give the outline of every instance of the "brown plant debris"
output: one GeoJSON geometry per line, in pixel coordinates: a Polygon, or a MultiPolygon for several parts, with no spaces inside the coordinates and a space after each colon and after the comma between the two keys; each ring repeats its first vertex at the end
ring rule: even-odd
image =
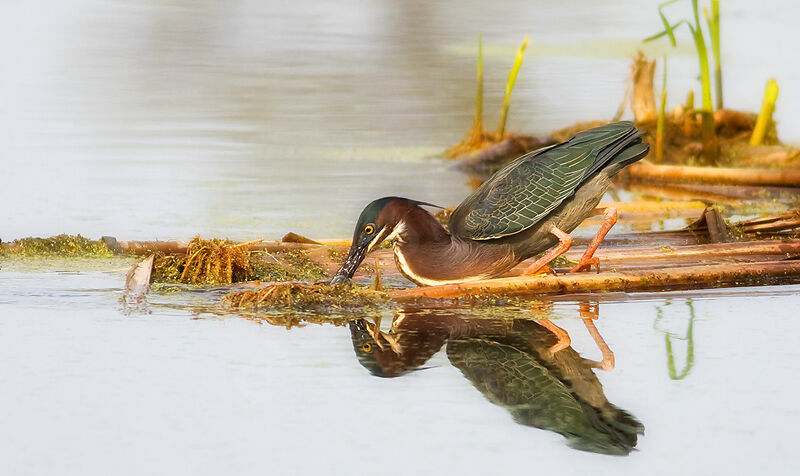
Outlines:
{"type": "Polygon", "coordinates": [[[656,105],[653,85],[654,83],[655,61],[649,61],[647,57],[639,50],[631,66],[631,74],[633,85],[633,93],[631,99],[631,106],[637,123],[655,122],[658,115],[656,105]]]}
{"type": "Polygon", "coordinates": [[[293,232],[290,232],[282,237],[281,242],[286,243],[296,243],[311,244],[320,245],[321,243],[317,241],[313,240],[301,235],[297,234],[293,232]]]}
{"type": "Polygon", "coordinates": [[[250,255],[247,246],[260,240],[242,243],[234,243],[228,240],[218,239],[205,240],[197,236],[190,242],[185,255],[168,255],[158,252],[155,259],[153,275],[154,281],[163,282],[178,282],[186,284],[227,284],[244,281],[250,278],[251,274],[250,255]]]}

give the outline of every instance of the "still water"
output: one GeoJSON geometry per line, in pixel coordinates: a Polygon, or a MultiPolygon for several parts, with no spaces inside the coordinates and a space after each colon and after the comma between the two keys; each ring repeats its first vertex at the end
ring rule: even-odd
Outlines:
{"type": "MultiPolygon", "coordinates": [[[[205,293],[153,293],[147,314],[122,313],[120,300],[127,260],[91,260],[78,262],[0,263],[0,405],[5,409],[0,442],[3,474],[115,474],[412,473],[521,474],[534,472],[636,474],[786,473],[793,455],[799,346],[791,316],[800,303],[798,286],[668,294],[596,296],[504,309],[397,310],[385,316],[381,329],[401,345],[380,368],[358,357],[348,326],[314,325],[289,330],[215,312],[216,296],[205,293]],[[646,429],[629,457],[615,457],[570,449],[562,433],[585,434],[615,425],[596,423],[606,402],[618,407],[646,429]],[[589,366],[603,356],[579,314],[585,304],[598,305],[595,325],[616,358],[611,372],[589,366]],[[569,333],[571,346],[550,357],[553,336],[529,317],[546,317],[569,333]],[[375,377],[399,359],[409,371],[388,379],[375,377]],[[552,398],[545,387],[580,396],[583,405],[552,398]],[[549,400],[581,413],[546,413],[549,400]],[[415,320],[443,323],[434,330],[411,329],[415,320]],[[391,318],[404,318],[390,331],[391,318]]],[[[187,239],[195,235],[274,239],[289,231],[322,238],[350,236],[352,222],[365,201],[392,193],[451,206],[468,194],[466,178],[431,156],[458,141],[471,123],[476,35],[483,31],[487,124],[494,124],[513,51],[526,33],[533,39],[514,91],[509,129],[540,133],[584,119],[611,117],[620,101],[630,56],[660,25],[654,1],[564,4],[545,2],[323,2],[95,1],[4,3],[0,36],[6,46],[0,55],[0,160],[2,164],[0,239],[71,233],[127,239],[187,239]]],[[[726,105],[756,111],[766,79],[776,76],[782,88],[776,116],[783,141],[800,142],[800,121],[794,112],[800,89],[800,69],[793,59],[798,9],[792,2],[723,2],[723,39],[726,105]]],[[[653,43],[644,49],[653,56],[669,52],[669,83],[677,101],[695,84],[696,62],[685,36],[676,51],[653,43]]]]}

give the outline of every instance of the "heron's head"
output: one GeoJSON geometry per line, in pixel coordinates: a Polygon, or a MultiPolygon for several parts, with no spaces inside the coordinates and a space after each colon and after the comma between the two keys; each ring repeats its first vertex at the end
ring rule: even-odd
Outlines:
{"type": "Polygon", "coordinates": [[[358,319],[349,323],[353,346],[355,352],[360,364],[377,377],[396,377],[410,371],[402,361],[399,354],[392,348],[390,342],[377,342],[375,338],[381,339],[382,335],[375,325],[363,319],[358,319]]]}
{"type": "Polygon", "coordinates": [[[331,284],[343,283],[348,281],[354,274],[366,256],[384,241],[397,239],[401,236],[405,228],[405,220],[410,210],[420,205],[435,206],[430,204],[398,197],[385,197],[373,201],[364,208],[359,217],[354,231],[351,248],[341,267],[331,280],[331,284]]]}

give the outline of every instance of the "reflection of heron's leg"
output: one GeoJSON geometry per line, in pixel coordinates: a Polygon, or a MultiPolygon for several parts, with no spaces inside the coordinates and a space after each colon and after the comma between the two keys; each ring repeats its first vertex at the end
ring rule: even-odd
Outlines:
{"type": "Polygon", "coordinates": [[[538,323],[547,329],[556,336],[558,340],[557,343],[550,347],[547,351],[550,356],[570,346],[571,340],[566,330],[563,329],[557,326],[547,319],[541,319],[536,321],[538,323]]]}
{"type": "MultiPolygon", "coordinates": [[[[602,361],[594,363],[597,368],[608,371],[613,369],[615,366],[615,359],[613,353],[602,337],[594,324],[593,319],[597,317],[583,317],[584,324],[601,352],[603,357],[602,361]]],[[[581,314],[584,315],[582,310],[581,314]]]]}
{"type": "Polygon", "coordinates": [[[617,210],[612,207],[607,207],[603,214],[603,221],[601,226],[594,238],[592,239],[585,252],[582,256],[578,265],[569,272],[576,272],[585,270],[590,272],[592,264],[596,266],[599,273],[599,259],[593,256],[602,241],[608,232],[617,222],[617,210]]]}
{"type": "Polygon", "coordinates": [[[522,275],[532,275],[544,270],[546,273],[548,263],[554,259],[568,251],[572,243],[572,237],[566,233],[554,226],[551,228],[551,233],[557,237],[559,241],[558,245],[525,269],[522,275]]]}

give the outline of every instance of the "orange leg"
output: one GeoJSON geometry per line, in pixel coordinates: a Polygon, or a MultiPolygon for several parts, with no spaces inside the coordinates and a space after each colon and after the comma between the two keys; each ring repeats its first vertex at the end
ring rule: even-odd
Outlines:
{"type": "Polygon", "coordinates": [[[597,304],[592,308],[589,304],[581,304],[579,310],[581,316],[585,326],[603,355],[602,361],[594,363],[596,367],[607,371],[612,370],[615,366],[615,358],[613,353],[598,331],[593,321],[598,318],[599,310],[597,304]]]}
{"type": "Polygon", "coordinates": [[[550,232],[558,238],[559,244],[544,255],[528,267],[523,273],[523,275],[533,275],[545,268],[549,262],[569,250],[572,243],[572,237],[568,234],[553,226],[550,232]]]}
{"type": "Polygon", "coordinates": [[[595,236],[591,241],[577,266],[573,268],[570,272],[577,272],[587,270],[591,270],[591,266],[595,265],[599,273],[599,259],[593,256],[598,247],[609,231],[617,221],[617,210],[612,207],[607,207],[603,214],[603,221],[601,227],[595,236]]]}
{"type": "Polygon", "coordinates": [[[547,319],[542,319],[535,321],[547,329],[556,336],[558,340],[557,343],[550,347],[547,351],[550,356],[570,346],[571,340],[567,331],[557,326],[547,319]]]}

